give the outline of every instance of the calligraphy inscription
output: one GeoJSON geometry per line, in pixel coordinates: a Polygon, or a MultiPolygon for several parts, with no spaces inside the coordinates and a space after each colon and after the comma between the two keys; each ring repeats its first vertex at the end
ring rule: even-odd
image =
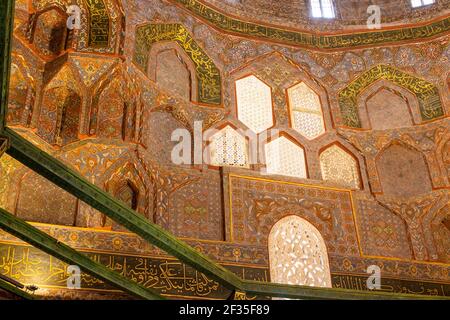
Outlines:
{"type": "MultiPolygon", "coordinates": [[[[174,259],[169,259],[162,257],[143,257],[116,255],[100,253],[84,252],[87,256],[128,278],[133,280],[148,288],[156,290],[162,294],[178,297],[198,297],[206,299],[227,299],[233,293],[215,281],[174,259]]],[[[53,288],[67,288],[67,281],[71,274],[68,265],[37,249],[23,245],[0,243],[0,273],[25,284],[34,284],[40,287],[53,288]]],[[[450,296],[450,284],[406,280],[382,277],[381,291],[397,293],[404,293],[443,296],[450,296]]],[[[367,291],[367,275],[332,273],[332,286],[338,288],[367,291]]],[[[247,267],[229,264],[224,266],[243,279],[265,282],[270,282],[269,271],[267,267],[247,267]]],[[[80,286],[82,290],[113,292],[117,291],[111,286],[85,273],[81,273],[80,286]]],[[[264,299],[265,297],[247,296],[247,299],[264,299]]]]}
{"type": "Polygon", "coordinates": [[[246,22],[227,16],[212,8],[196,0],[172,0],[176,3],[182,6],[191,13],[196,15],[204,19],[216,27],[222,30],[241,35],[245,35],[288,44],[304,46],[319,49],[334,49],[386,44],[402,41],[409,41],[430,38],[446,32],[450,30],[450,18],[448,17],[439,21],[433,22],[423,26],[409,27],[391,30],[384,30],[364,32],[354,32],[350,34],[338,35],[317,35],[310,33],[293,31],[246,22]]]}
{"type": "Polygon", "coordinates": [[[89,9],[90,13],[90,17],[89,40],[88,39],[89,46],[96,47],[108,47],[109,43],[109,32],[110,28],[109,23],[109,18],[108,14],[107,9],[103,0],[85,0],[89,9]]]}
{"type": "MultiPolygon", "coordinates": [[[[415,281],[404,280],[382,277],[381,287],[380,291],[386,292],[406,294],[426,295],[437,296],[450,296],[450,284],[415,281]]],[[[367,275],[358,275],[336,274],[332,274],[332,281],[333,287],[337,288],[366,291],[370,290],[367,286],[367,275]]]]}
{"type": "Polygon", "coordinates": [[[339,104],[344,123],[345,125],[350,127],[361,128],[361,123],[358,112],[357,103],[358,96],[368,87],[376,81],[382,79],[390,81],[412,92],[417,98],[419,103],[421,116],[423,121],[428,121],[443,116],[444,112],[437,87],[425,80],[417,78],[392,67],[385,65],[379,65],[372,68],[360,76],[352,82],[339,93],[339,104]]]}
{"type": "Polygon", "coordinates": [[[134,58],[134,62],[145,72],[148,67],[148,54],[152,45],[160,41],[175,41],[186,53],[194,63],[196,70],[196,76],[198,80],[198,98],[200,103],[221,105],[221,77],[218,69],[209,57],[191,36],[184,26],[180,24],[147,24],[136,28],[136,40],[134,58]]]}
{"type": "MultiPolygon", "coordinates": [[[[116,255],[100,253],[83,252],[93,260],[144,286],[158,291],[162,294],[183,297],[199,297],[211,299],[226,299],[231,295],[231,291],[201,273],[177,260],[160,257],[143,257],[116,255]]],[[[67,281],[71,274],[68,269],[69,265],[35,248],[21,245],[0,244],[0,273],[25,284],[34,284],[41,287],[58,288],[67,288],[67,281]]],[[[267,268],[259,268],[230,265],[224,265],[227,269],[246,280],[269,281],[267,268]]],[[[81,273],[80,287],[84,290],[116,291],[112,286],[85,273],[81,273]]]]}

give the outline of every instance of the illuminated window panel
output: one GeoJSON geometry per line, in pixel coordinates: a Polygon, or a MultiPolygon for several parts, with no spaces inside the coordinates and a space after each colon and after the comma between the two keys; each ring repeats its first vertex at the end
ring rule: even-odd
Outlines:
{"type": "Polygon", "coordinates": [[[333,182],[352,189],[359,189],[360,185],[359,171],[357,161],[349,154],[341,148],[336,145],[333,145],[320,154],[320,160],[322,176],[324,180],[333,182]]]}
{"type": "Polygon", "coordinates": [[[265,151],[267,174],[276,174],[301,178],[307,178],[307,174],[304,150],[299,146],[287,138],[282,136],[266,144],[265,151]]]}
{"type": "Polygon", "coordinates": [[[320,233],[312,224],[297,216],[292,215],[284,218],[277,222],[272,229],[269,236],[270,277],[272,282],[281,284],[315,286],[316,287],[332,287],[330,270],[326,245],[320,233]]]}
{"type": "Polygon", "coordinates": [[[273,116],[272,103],[271,88],[256,77],[252,75],[236,81],[236,91],[238,111],[238,119],[253,131],[258,134],[267,129],[273,126],[273,116]]]}
{"type": "Polygon", "coordinates": [[[327,19],[335,18],[335,10],[334,5],[332,0],[311,0],[311,7],[312,17],[317,18],[329,18],[327,19]]]}
{"type": "Polygon", "coordinates": [[[291,124],[294,129],[307,138],[311,140],[324,133],[325,129],[320,99],[316,93],[303,82],[287,90],[288,94],[291,115],[291,124]]]}
{"type": "Polygon", "coordinates": [[[430,5],[435,3],[435,0],[411,0],[411,4],[413,8],[421,7],[423,6],[430,5]]]}
{"type": "Polygon", "coordinates": [[[210,154],[210,164],[217,166],[248,167],[248,159],[247,142],[245,138],[230,126],[227,126],[212,136],[210,140],[209,150],[210,154]]]}

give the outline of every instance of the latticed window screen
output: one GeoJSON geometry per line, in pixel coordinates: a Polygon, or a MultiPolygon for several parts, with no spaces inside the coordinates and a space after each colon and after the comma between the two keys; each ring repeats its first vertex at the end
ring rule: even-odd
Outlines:
{"type": "Polygon", "coordinates": [[[325,180],[334,182],[346,187],[354,189],[358,189],[360,185],[359,171],[357,161],[349,154],[337,145],[333,145],[325,150],[320,154],[320,159],[322,178],[325,180]]]}
{"type": "Polygon", "coordinates": [[[303,82],[287,90],[291,112],[291,123],[292,127],[308,139],[313,139],[325,132],[325,128],[320,100],[317,94],[303,82]]]}
{"type": "Polygon", "coordinates": [[[435,0],[411,0],[411,4],[414,8],[423,6],[428,5],[435,3],[435,0]]]}
{"type": "Polygon", "coordinates": [[[273,116],[272,103],[271,88],[254,76],[252,75],[236,81],[236,92],[238,112],[238,119],[244,123],[248,127],[257,134],[273,126],[273,116]]]}
{"type": "Polygon", "coordinates": [[[303,285],[319,287],[332,287],[331,278],[326,246],[320,233],[315,227],[305,220],[297,216],[289,216],[282,219],[275,224],[269,236],[269,245],[270,271],[271,281],[275,283],[295,285],[303,285]]]}
{"type": "Polygon", "coordinates": [[[333,2],[333,0],[311,0],[311,8],[312,16],[316,18],[334,18],[335,16],[335,10],[333,2]]]}
{"type": "Polygon", "coordinates": [[[240,134],[230,126],[227,126],[213,135],[210,140],[209,150],[210,154],[210,164],[218,166],[225,166],[248,167],[248,145],[245,137],[240,134]]]}
{"type": "Polygon", "coordinates": [[[276,174],[302,178],[306,178],[307,174],[304,150],[299,146],[284,136],[282,136],[266,144],[265,149],[266,164],[267,174],[276,174]]]}

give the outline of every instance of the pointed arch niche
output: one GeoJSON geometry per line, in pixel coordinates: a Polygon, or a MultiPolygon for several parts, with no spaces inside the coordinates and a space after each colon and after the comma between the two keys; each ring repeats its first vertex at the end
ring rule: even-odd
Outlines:
{"type": "Polygon", "coordinates": [[[395,141],[379,152],[376,158],[376,166],[383,193],[389,195],[393,195],[405,197],[414,196],[427,193],[432,191],[432,185],[431,178],[427,162],[422,152],[400,142],[395,141]]]}
{"type": "Polygon", "coordinates": [[[197,43],[186,28],[180,24],[153,24],[149,23],[137,27],[135,37],[135,50],[133,58],[133,62],[146,74],[151,60],[150,52],[155,44],[163,42],[172,42],[178,45],[189,58],[185,62],[189,60],[194,65],[195,75],[197,82],[196,90],[198,97],[198,102],[204,104],[221,105],[222,101],[222,88],[220,72],[213,61],[197,43]]]}
{"type": "Polygon", "coordinates": [[[304,219],[294,215],[291,215],[279,220],[273,227],[269,235],[268,244],[269,248],[270,270],[271,281],[275,283],[295,285],[303,285],[319,287],[332,287],[330,270],[327,249],[323,238],[318,230],[310,223],[304,219]]]}
{"type": "Polygon", "coordinates": [[[406,73],[400,70],[387,65],[377,65],[364,73],[354,80],[339,93],[339,103],[343,124],[346,126],[356,128],[363,128],[363,123],[358,111],[358,99],[360,95],[374,83],[380,80],[384,80],[395,84],[400,87],[405,89],[413,94],[417,100],[418,104],[418,111],[420,115],[420,119],[418,123],[429,121],[440,118],[444,116],[444,111],[438,89],[433,83],[427,81],[406,73]]]}
{"type": "Polygon", "coordinates": [[[68,35],[68,30],[66,26],[67,14],[60,7],[54,6],[50,6],[50,7],[36,14],[33,36],[31,40],[35,48],[41,56],[54,57],[62,53],[66,45],[66,39],[68,35]]]}
{"type": "Polygon", "coordinates": [[[153,44],[149,51],[149,58],[147,72],[148,77],[164,90],[173,93],[187,101],[198,102],[198,80],[196,74],[196,66],[180,45],[176,42],[170,42],[164,41],[153,44]]]}
{"type": "Polygon", "coordinates": [[[375,82],[366,88],[357,99],[358,115],[361,121],[361,125],[363,129],[380,130],[392,129],[408,127],[422,123],[418,98],[413,93],[391,81],[382,79],[375,82]]]}

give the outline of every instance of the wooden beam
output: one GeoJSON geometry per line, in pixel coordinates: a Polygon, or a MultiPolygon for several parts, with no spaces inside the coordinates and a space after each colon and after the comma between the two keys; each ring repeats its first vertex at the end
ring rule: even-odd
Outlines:
{"type": "Polygon", "coordinates": [[[22,240],[59,259],[67,263],[79,266],[85,272],[93,276],[127,292],[138,298],[151,300],[160,299],[164,299],[158,293],[122,276],[118,273],[94,261],[50,236],[42,231],[14,216],[0,207],[0,228],[22,240]]]}

